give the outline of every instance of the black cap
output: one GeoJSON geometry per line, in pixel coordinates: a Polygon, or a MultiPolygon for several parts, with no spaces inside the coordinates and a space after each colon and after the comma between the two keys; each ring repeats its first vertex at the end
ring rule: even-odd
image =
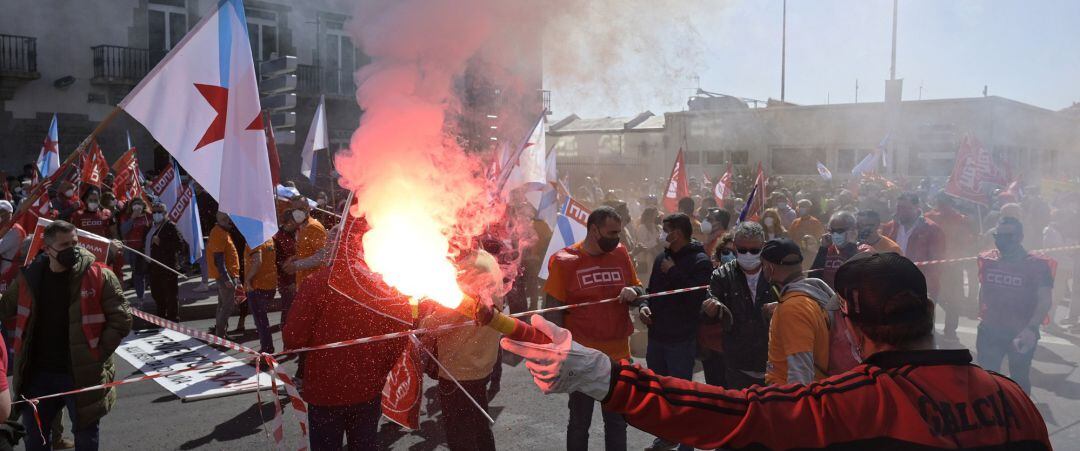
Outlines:
{"type": "Polygon", "coordinates": [[[896,253],[876,253],[864,252],[852,257],[840,266],[835,276],[835,288],[837,293],[846,303],[847,316],[857,323],[877,325],[903,324],[916,320],[926,314],[930,301],[927,294],[926,278],[916,265],[908,259],[896,253]]]}
{"type": "Polygon", "coordinates": [[[764,244],[761,253],[761,258],[770,263],[788,266],[801,264],[803,260],[801,249],[795,242],[787,238],[778,238],[770,240],[764,244]]]}

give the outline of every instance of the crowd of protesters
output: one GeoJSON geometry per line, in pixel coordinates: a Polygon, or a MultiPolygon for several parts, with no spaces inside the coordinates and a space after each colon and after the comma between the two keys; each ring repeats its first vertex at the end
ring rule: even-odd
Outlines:
{"type": "MultiPolygon", "coordinates": [[[[939,344],[958,344],[959,317],[979,319],[975,361],[997,372],[1007,356],[1009,376],[1030,394],[1030,364],[1043,327],[1077,330],[1080,317],[1072,286],[1080,253],[1073,251],[1046,256],[1028,250],[1080,243],[1080,230],[1065,226],[1080,221],[1080,196],[1073,194],[1044,199],[1036,189],[996,193],[987,208],[954,199],[928,180],[915,184],[873,177],[856,186],[769,178],[760,211],[739,220],[744,200],[733,196],[717,202],[710,186],[692,179],[692,196],[678,200],[678,211],[665,213],[648,181],[631,190],[606,190],[589,177],[575,191],[575,198],[591,208],[586,238],[542,260],[552,231],[527,202],[514,203],[506,215],[528,239],[502,236],[481,237],[481,249],[460,259],[462,283],[489,285],[486,303],[514,311],[616,298],[622,301],[567,310],[547,318],[570,332],[574,341],[614,361],[633,358],[630,336],[644,328],[644,361],[655,374],[690,380],[699,361],[707,384],[735,390],[767,385],[808,384],[856,367],[862,351],[847,330],[837,287],[844,264],[861,254],[895,254],[916,262],[979,256],[960,262],[919,266],[927,290],[919,294],[944,312],[944,329],[935,333],[939,344]],[[644,294],[702,286],[709,288],[645,301],[644,294]],[[544,265],[549,272],[546,281],[536,276],[544,265]],[[1065,318],[1045,325],[1045,318],[1065,318]]],[[[43,255],[25,269],[19,264],[29,238],[26,229],[15,225],[0,240],[0,275],[14,275],[0,303],[13,355],[16,393],[34,396],[112,380],[111,354],[132,326],[124,289],[133,290],[134,308],[143,308],[148,290],[157,316],[180,322],[178,270],[203,277],[195,292],[216,288],[218,305],[212,333],[227,338],[243,332],[247,315],[252,316],[262,352],[276,352],[268,312],[275,297],[280,301],[283,343],[286,350],[412,328],[361,306],[369,293],[341,293],[330,289],[329,252],[337,239],[340,205],[323,191],[306,198],[288,181],[284,186],[295,194],[278,202],[280,229],[272,240],[252,247],[204,191],[197,194],[206,246],[194,265],[177,227],[167,219],[167,206],[154,199],[121,202],[105,187],[82,189],[65,182],[50,190],[52,225],[46,229],[43,255]],[[94,263],[92,255],[76,247],[75,227],[116,241],[108,266],[94,263]],[[98,283],[101,299],[80,299],[55,288],[98,283]],[[105,319],[73,337],[59,330],[92,317],[105,319]],[[71,306],[44,314],[34,312],[50,304],[71,306]]],[[[374,448],[382,386],[406,339],[302,354],[297,377],[310,410],[312,449],[339,449],[343,441],[357,449],[374,448]]],[[[430,352],[426,371],[437,383],[447,441],[451,449],[496,449],[490,423],[480,412],[500,390],[501,362],[497,336],[491,329],[476,326],[424,337],[420,344],[430,352]]],[[[116,396],[108,389],[90,397],[66,398],[38,407],[44,421],[52,427],[45,447],[27,442],[29,449],[97,446],[97,424],[116,396]],[[57,414],[66,407],[74,425],[74,443],[62,437],[57,414]]],[[[566,449],[587,449],[596,397],[581,389],[569,393],[566,449]]],[[[0,193],[0,226],[9,224],[35,179],[31,164],[26,175],[8,179],[0,193]]],[[[602,409],[605,448],[627,449],[625,416],[602,409]]],[[[431,309],[422,312],[416,325],[431,326],[456,321],[462,315],[431,309]]],[[[691,449],[692,441],[659,434],[648,449],[691,449]]],[[[32,415],[21,418],[31,437],[39,434],[32,415]]],[[[737,177],[733,192],[750,192],[749,180],[737,177]]]]}

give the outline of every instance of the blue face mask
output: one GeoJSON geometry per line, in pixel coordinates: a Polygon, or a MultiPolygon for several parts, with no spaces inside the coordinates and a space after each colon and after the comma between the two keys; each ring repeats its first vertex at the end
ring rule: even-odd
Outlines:
{"type": "Polygon", "coordinates": [[[721,262],[722,264],[726,264],[736,259],[736,256],[732,253],[729,253],[725,254],[721,254],[721,262]]]}
{"type": "Polygon", "coordinates": [[[833,244],[839,247],[845,245],[847,241],[846,238],[846,233],[831,233],[831,236],[833,244]]]}

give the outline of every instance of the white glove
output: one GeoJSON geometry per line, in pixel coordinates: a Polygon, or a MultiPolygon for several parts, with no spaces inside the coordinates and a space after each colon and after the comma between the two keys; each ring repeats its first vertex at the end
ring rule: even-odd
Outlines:
{"type": "Polygon", "coordinates": [[[531,318],[532,326],[553,340],[551,344],[539,344],[517,341],[503,338],[501,342],[503,349],[526,359],[526,365],[534,377],[534,381],[543,394],[580,392],[598,400],[603,400],[610,390],[611,360],[600,351],[583,346],[573,341],[570,332],[553,324],[535,313],[531,318]]]}

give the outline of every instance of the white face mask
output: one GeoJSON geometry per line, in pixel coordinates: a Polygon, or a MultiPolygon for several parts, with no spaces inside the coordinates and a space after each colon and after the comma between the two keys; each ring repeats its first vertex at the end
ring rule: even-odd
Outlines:
{"type": "Polygon", "coordinates": [[[159,223],[164,221],[164,213],[156,212],[157,213],[153,213],[153,219],[155,223],[159,223]]]}
{"type": "Polygon", "coordinates": [[[97,202],[88,202],[87,205],[87,209],[90,211],[97,211],[99,207],[99,203],[97,202]]]}
{"type": "Polygon", "coordinates": [[[738,264],[743,270],[752,271],[757,269],[761,265],[760,254],[738,253],[736,257],[738,264]]]}
{"type": "Polygon", "coordinates": [[[74,196],[74,190],[70,189],[69,189],[64,192],[64,195],[69,198],[74,196]]]}
{"type": "Polygon", "coordinates": [[[141,214],[144,210],[144,207],[141,205],[133,205],[132,208],[133,213],[137,214],[141,214]]]}
{"type": "Polygon", "coordinates": [[[712,231],[712,225],[709,221],[705,221],[701,223],[701,231],[705,234],[710,234],[712,231]]]}
{"type": "Polygon", "coordinates": [[[670,246],[670,244],[667,240],[668,234],[666,231],[661,231],[659,236],[659,240],[664,246],[666,248],[670,246]]]}
{"type": "Polygon", "coordinates": [[[302,223],[306,219],[307,215],[305,211],[299,210],[293,210],[291,214],[294,222],[298,224],[302,223]]]}
{"type": "Polygon", "coordinates": [[[770,217],[767,217],[763,219],[763,224],[767,227],[772,227],[774,224],[774,219],[770,217]]]}

